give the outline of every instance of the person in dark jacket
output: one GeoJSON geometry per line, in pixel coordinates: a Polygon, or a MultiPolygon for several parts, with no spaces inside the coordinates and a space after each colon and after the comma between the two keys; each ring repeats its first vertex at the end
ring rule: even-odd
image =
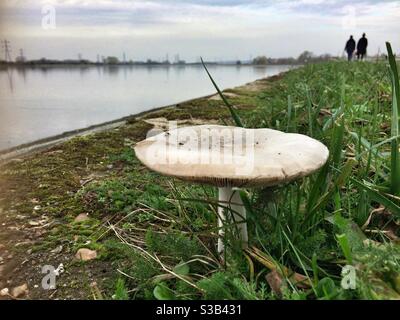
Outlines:
{"type": "Polygon", "coordinates": [[[351,61],[353,57],[353,54],[355,50],[356,45],[355,40],[354,40],[352,35],[351,35],[349,40],[346,42],[345,51],[347,52],[348,56],[348,61],[351,61]]]}
{"type": "Polygon", "coordinates": [[[365,33],[363,33],[362,38],[360,38],[357,44],[357,59],[360,60],[360,59],[363,60],[365,55],[366,55],[368,43],[368,41],[365,33]]]}

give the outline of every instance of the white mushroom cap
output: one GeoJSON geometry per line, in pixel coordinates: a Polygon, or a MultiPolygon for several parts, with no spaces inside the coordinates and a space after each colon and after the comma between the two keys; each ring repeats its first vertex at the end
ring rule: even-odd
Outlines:
{"type": "Polygon", "coordinates": [[[305,135],[290,133],[269,129],[248,129],[236,127],[213,125],[202,125],[174,129],[146,139],[136,144],[135,149],[136,156],[149,168],[164,175],[176,177],[184,180],[214,185],[219,187],[230,186],[272,186],[306,176],[316,171],[326,163],[329,155],[328,149],[320,142],[305,135]]]}

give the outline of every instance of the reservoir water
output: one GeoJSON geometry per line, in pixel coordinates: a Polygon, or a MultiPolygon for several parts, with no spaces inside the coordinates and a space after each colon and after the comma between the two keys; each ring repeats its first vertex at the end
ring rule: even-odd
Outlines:
{"type": "MultiPolygon", "coordinates": [[[[215,91],[203,68],[197,65],[187,66],[111,66],[20,68],[8,68],[0,69],[0,150],[81,128],[109,121],[155,108],[214,93],[215,91]]],[[[215,65],[208,68],[221,88],[234,87],[288,70],[290,66],[233,66],[215,65]]]]}

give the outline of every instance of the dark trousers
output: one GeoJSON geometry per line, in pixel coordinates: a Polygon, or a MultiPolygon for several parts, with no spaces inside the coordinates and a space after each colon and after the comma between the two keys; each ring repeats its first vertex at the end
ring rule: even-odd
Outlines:
{"type": "Polygon", "coordinates": [[[357,53],[357,59],[359,60],[363,60],[365,56],[365,53],[357,53]]]}
{"type": "Polygon", "coordinates": [[[353,57],[353,53],[351,52],[347,52],[348,56],[348,61],[351,61],[353,57]]]}

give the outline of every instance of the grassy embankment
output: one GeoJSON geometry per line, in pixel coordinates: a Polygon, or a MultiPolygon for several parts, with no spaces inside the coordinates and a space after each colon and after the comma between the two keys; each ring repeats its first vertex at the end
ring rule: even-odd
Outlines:
{"type": "MultiPolygon", "coordinates": [[[[233,123],[229,111],[220,100],[201,99],[148,114],[141,119],[133,119],[121,128],[71,140],[48,151],[5,165],[0,172],[0,204],[4,226],[0,227],[2,240],[18,259],[36,260],[35,265],[64,262],[67,271],[59,278],[59,288],[53,297],[164,299],[301,299],[400,298],[400,251],[398,246],[400,205],[396,167],[396,134],[389,74],[386,63],[355,63],[333,62],[307,66],[288,72],[283,76],[257,82],[256,85],[229,90],[229,101],[233,104],[246,127],[267,127],[289,132],[308,134],[328,145],[332,154],[328,163],[318,174],[277,188],[260,190],[244,190],[242,195],[249,213],[250,249],[245,252],[235,249],[232,236],[225,260],[226,265],[221,264],[216,253],[216,190],[211,187],[198,187],[160,176],[144,168],[135,157],[131,145],[144,138],[151,126],[145,119],[164,117],[169,120],[186,119],[186,124],[204,122],[233,123]],[[356,267],[356,289],[344,290],[340,285],[342,267],[347,264],[356,267]],[[84,263],[71,260],[77,250],[83,247],[94,249],[98,252],[98,259],[84,263]],[[89,212],[89,221],[72,222],[82,212],[89,212]],[[14,249],[9,248],[16,242],[23,242],[14,249]]],[[[43,297],[50,294],[32,288],[30,297],[43,297]]],[[[22,264],[14,274],[22,279],[26,269],[22,264]]]]}

